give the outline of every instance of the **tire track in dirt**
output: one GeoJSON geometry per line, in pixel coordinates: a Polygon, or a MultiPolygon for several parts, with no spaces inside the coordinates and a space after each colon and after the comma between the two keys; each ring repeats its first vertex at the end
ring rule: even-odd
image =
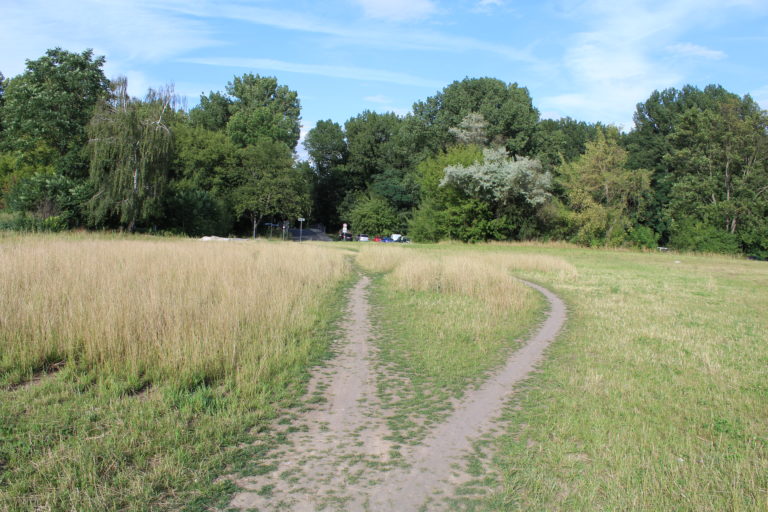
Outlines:
{"type": "Polygon", "coordinates": [[[238,509],[311,511],[327,508],[339,510],[364,510],[365,494],[348,492],[366,478],[372,467],[385,469],[391,467],[390,456],[391,443],[384,439],[388,432],[376,392],[376,377],[372,370],[375,351],[371,344],[370,308],[366,294],[371,279],[363,276],[351,291],[345,317],[345,335],[335,344],[336,356],[310,380],[309,394],[322,394],[323,400],[303,416],[288,435],[288,445],[284,453],[278,451],[270,455],[275,468],[268,474],[232,480],[245,491],[238,493],[230,503],[230,507],[238,509]]]}
{"type": "Polygon", "coordinates": [[[439,499],[450,496],[454,488],[462,482],[462,472],[455,469],[472,447],[472,443],[492,429],[516,383],[528,376],[542,358],[544,350],[557,335],[566,321],[566,309],[562,300],[545,288],[526,281],[522,282],[543,294],[549,303],[550,309],[545,320],[532,337],[509,358],[505,366],[496,372],[478,389],[467,392],[447,420],[435,427],[420,446],[399,447],[386,440],[388,433],[385,414],[377,397],[376,388],[377,375],[373,371],[376,352],[371,343],[372,332],[367,294],[370,279],[363,276],[350,293],[345,334],[335,347],[339,354],[310,380],[310,392],[322,393],[325,399],[303,416],[288,435],[288,446],[267,456],[274,466],[268,474],[237,479],[231,478],[243,491],[235,495],[229,506],[234,509],[267,511],[276,510],[312,511],[318,510],[369,511],[393,511],[442,510],[447,505],[439,499]]]}

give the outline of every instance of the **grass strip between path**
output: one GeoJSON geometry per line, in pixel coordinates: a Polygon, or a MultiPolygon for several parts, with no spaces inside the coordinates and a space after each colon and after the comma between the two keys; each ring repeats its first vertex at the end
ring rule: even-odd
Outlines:
{"type": "Polygon", "coordinates": [[[429,428],[443,420],[451,412],[454,402],[469,388],[480,384],[489,371],[500,366],[537,323],[541,316],[544,301],[540,296],[513,278],[508,271],[515,259],[490,255],[478,258],[463,251],[436,254],[420,249],[384,246],[367,248],[357,258],[364,268],[379,272],[372,295],[376,324],[379,330],[377,340],[382,368],[379,384],[381,400],[390,411],[389,422],[394,442],[417,445],[428,432],[429,428]]]}

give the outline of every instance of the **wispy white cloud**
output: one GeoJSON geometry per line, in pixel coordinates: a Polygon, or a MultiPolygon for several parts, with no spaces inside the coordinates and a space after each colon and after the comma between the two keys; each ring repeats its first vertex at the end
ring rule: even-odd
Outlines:
{"type": "Polygon", "coordinates": [[[394,106],[394,103],[392,99],[383,95],[375,95],[373,96],[367,96],[363,98],[363,101],[370,104],[374,104],[372,110],[382,113],[387,113],[389,112],[397,114],[399,116],[404,116],[411,112],[411,108],[394,106]]]}
{"type": "Polygon", "coordinates": [[[569,87],[561,93],[544,98],[540,105],[547,110],[558,110],[576,115],[621,125],[626,129],[632,128],[631,117],[636,104],[646,98],[652,90],[681,85],[686,75],[685,68],[674,62],[658,58],[658,55],[669,55],[670,51],[709,58],[720,57],[717,51],[676,41],[691,29],[704,24],[710,24],[734,5],[739,0],[671,0],[661,1],[629,0],[618,2],[611,0],[587,0],[573,5],[570,16],[586,21],[591,29],[572,35],[563,59],[563,67],[569,87]]]}
{"type": "Polygon", "coordinates": [[[489,13],[493,12],[496,8],[500,8],[505,6],[504,0],[478,0],[472,10],[475,12],[484,13],[489,13]]]}
{"type": "Polygon", "coordinates": [[[0,10],[0,45],[3,49],[2,63],[6,74],[17,74],[23,71],[25,59],[40,56],[49,48],[59,46],[72,51],[94,48],[97,53],[109,53],[108,60],[119,61],[126,63],[137,62],[157,61],[197,49],[221,44],[203,22],[191,19],[163,9],[155,8],[141,2],[86,0],[62,3],[55,0],[4,0],[0,10]]]}
{"type": "Polygon", "coordinates": [[[193,58],[181,59],[182,62],[215,66],[246,68],[256,70],[270,70],[315,75],[364,81],[382,82],[429,88],[437,88],[441,86],[440,82],[403,73],[369,68],[296,63],[270,59],[250,58],[223,58],[193,58]]]}
{"type": "MultiPolygon", "coordinates": [[[[423,28],[415,30],[361,21],[352,25],[294,10],[270,9],[233,0],[218,2],[211,0],[81,0],[62,4],[60,0],[5,0],[0,5],[0,68],[7,77],[23,72],[25,59],[40,56],[49,48],[59,46],[73,51],[94,48],[97,54],[104,54],[114,70],[136,69],[137,63],[158,62],[182,55],[191,55],[202,49],[225,45],[227,34],[216,34],[214,20],[234,20],[289,31],[325,36],[327,44],[388,49],[434,51],[448,53],[480,52],[497,55],[508,60],[531,62],[535,60],[526,49],[423,28]]],[[[426,14],[434,4],[429,0],[388,1],[380,0],[379,5],[400,5],[402,12],[426,14]]],[[[369,8],[374,9],[374,2],[370,1],[369,8]]]]}
{"type": "Polygon", "coordinates": [[[707,48],[702,46],[690,43],[677,43],[667,47],[668,50],[677,55],[685,57],[704,58],[704,59],[717,60],[725,58],[727,56],[724,52],[707,48]]]}
{"type": "Polygon", "coordinates": [[[171,8],[179,12],[194,16],[230,19],[284,30],[324,35],[344,44],[390,49],[405,49],[448,52],[452,53],[481,52],[493,54],[515,61],[532,62],[536,61],[528,49],[502,44],[489,42],[470,37],[436,31],[421,26],[418,30],[394,27],[383,27],[378,24],[370,25],[363,23],[351,24],[340,24],[332,20],[296,11],[273,9],[229,3],[222,4],[212,3],[208,0],[201,0],[193,4],[173,2],[171,8]]]}
{"type": "Polygon", "coordinates": [[[354,0],[355,3],[361,6],[366,16],[371,18],[400,22],[426,19],[437,11],[436,5],[430,0],[354,0]]]}
{"type": "Polygon", "coordinates": [[[364,101],[371,103],[384,104],[386,104],[391,103],[391,99],[386,97],[382,95],[376,95],[374,96],[368,96],[364,97],[364,101]]]}

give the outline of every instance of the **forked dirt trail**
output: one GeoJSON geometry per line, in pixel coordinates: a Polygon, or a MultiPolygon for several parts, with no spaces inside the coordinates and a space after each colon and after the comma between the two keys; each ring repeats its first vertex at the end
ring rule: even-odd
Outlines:
{"type": "Polygon", "coordinates": [[[473,442],[492,429],[515,383],[527,377],[541,359],[545,349],[558,333],[567,319],[565,305],[556,295],[533,283],[524,282],[545,296],[550,306],[547,318],[532,337],[510,357],[506,364],[477,389],[468,391],[447,420],[434,428],[423,442],[416,446],[400,447],[386,440],[388,434],[386,414],[376,395],[377,373],[367,297],[368,277],[362,277],[350,294],[345,336],[336,343],[337,356],[313,377],[310,383],[310,394],[322,398],[290,427],[284,451],[270,453],[271,470],[262,475],[234,480],[243,490],[232,499],[230,508],[262,511],[283,510],[307,511],[324,510],[355,511],[395,511],[442,510],[448,507],[443,498],[451,496],[454,488],[464,480],[460,467],[473,442]]]}

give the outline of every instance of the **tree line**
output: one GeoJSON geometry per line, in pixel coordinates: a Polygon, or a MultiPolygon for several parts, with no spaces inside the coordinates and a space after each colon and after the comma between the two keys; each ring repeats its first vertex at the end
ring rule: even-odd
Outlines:
{"type": "Polygon", "coordinates": [[[300,137],[301,108],[298,94],[272,77],[248,74],[233,78],[223,90],[201,96],[199,104],[188,111],[180,107],[171,87],[149,90],[144,99],[129,96],[125,78],[108,80],[103,73],[104,57],[55,49],[28,63],[23,74],[0,81],[0,226],[16,229],[47,230],[86,228],[188,234],[259,234],[269,224],[305,217],[336,232],[344,221],[355,231],[376,235],[402,231],[418,241],[563,240],[591,246],[667,246],[680,249],[748,254],[768,258],[768,114],[748,95],[741,97],[715,85],[656,91],[636,107],[633,130],[623,133],[613,126],[570,119],[541,119],[526,88],[491,78],[465,78],[414,104],[407,116],[365,111],[341,124],[329,119],[317,122],[303,142],[310,161],[298,161],[295,151],[300,137]]]}

